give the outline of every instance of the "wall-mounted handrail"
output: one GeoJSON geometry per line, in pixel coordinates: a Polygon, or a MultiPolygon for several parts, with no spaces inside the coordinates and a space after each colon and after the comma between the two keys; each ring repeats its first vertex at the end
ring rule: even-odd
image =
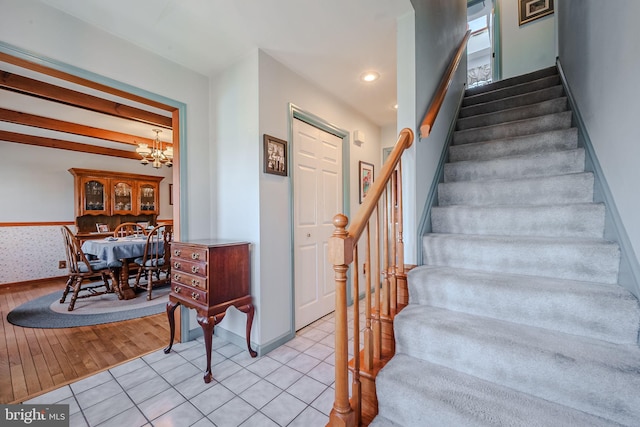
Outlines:
{"type": "Polygon", "coordinates": [[[425,115],[420,128],[420,138],[427,138],[432,128],[441,107],[443,103],[448,89],[462,57],[466,49],[467,42],[471,34],[470,30],[467,31],[462,41],[459,46],[453,59],[449,65],[437,89],[434,97],[425,115]]]}

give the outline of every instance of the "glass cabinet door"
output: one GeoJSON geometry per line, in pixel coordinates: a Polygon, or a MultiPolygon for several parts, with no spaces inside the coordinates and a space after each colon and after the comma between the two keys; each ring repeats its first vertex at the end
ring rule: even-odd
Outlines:
{"type": "Polygon", "coordinates": [[[112,203],[113,214],[129,214],[133,213],[134,205],[133,182],[128,181],[113,180],[112,183],[112,189],[113,193],[112,198],[113,202],[112,203]]]}
{"type": "Polygon", "coordinates": [[[141,183],[138,189],[139,193],[138,195],[139,205],[139,214],[157,214],[158,210],[158,185],[151,183],[141,183]]]}
{"type": "Polygon", "coordinates": [[[107,213],[107,206],[106,181],[98,178],[86,178],[82,184],[82,210],[84,214],[99,215],[107,213]]]}

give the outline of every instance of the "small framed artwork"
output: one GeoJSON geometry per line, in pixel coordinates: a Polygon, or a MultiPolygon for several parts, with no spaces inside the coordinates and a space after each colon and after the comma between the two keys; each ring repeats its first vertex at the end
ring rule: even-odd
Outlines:
{"type": "Polygon", "coordinates": [[[97,223],[96,226],[98,233],[107,233],[109,232],[109,228],[108,224],[105,224],[97,223]]]}
{"type": "Polygon", "coordinates": [[[364,203],[363,202],[373,183],[374,177],[374,165],[366,162],[360,161],[359,164],[359,191],[360,203],[364,203]]]}
{"type": "Polygon", "coordinates": [[[263,138],[264,146],[264,172],[266,173],[284,176],[287,176],[287,141],[265,134],[263,138]]]}
{"type": "Polygon", "coordinates": [[[173,184],[169,184],[169,205],[173,205],[173,184]]]}
{"type": "Polygon", "coordinates": [[[554,11],[554,0],[518,0],[519,24],[521,26],[544,16],[552,14],[554,11]]]}

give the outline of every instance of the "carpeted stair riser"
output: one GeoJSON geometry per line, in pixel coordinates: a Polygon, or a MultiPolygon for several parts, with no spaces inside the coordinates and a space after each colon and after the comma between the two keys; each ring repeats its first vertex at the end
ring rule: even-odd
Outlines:
{"type": "Polygon", "coordinates": [[[577,148],[577,128],[571,128],[546,132],[533,135],[484,142],[453,145],[449,147],[449,161],[452,162],[470,160],[484,160],[502,157],[535,153],[543,151],[552,151],[572,149],[577,148]]]}
{"type": "Polygon", "coordinates": [[[583,148],[572,150],[556,151],[516,156],[504,157],[492,160],[468,161],[450,163],[444,164],[444,182],[454,182],[480,180],[509,179],[516,179],[577,173],[583,172],[585,164],[585,153],[583,148]]]}
{"type": "Polygon", "coordinates": [[[494,101],[483,103],[461,108],[459,114],[459,118],[464,118],[482,114],[492,113],[498,111],[530,105],[557,98],[562,97],[564,93],[563,86],[559,85],[528,93],[505,98],[494,101]]]}
{"type": "Polygon", "coordinates": [[[470,96],[466,96],[463,100],[462,107],[495,101],[496,100],[524,94],[540,90],[561,84],[561,81],[559,75],[554,75],[552,76],[544,77],[537,80],[522,83],[518,85],[506,87],[470,96]]]}
{"type": "Polygon", "coordinates": [[[610,284],[617,284],[620,254],[618,244],[597,239],[526,237],[457,235],[431,233],[423,237],[423,260],[425,265],[452,267],[498,273],[518,274],[610,284]]]}
{"type": "Polygon", "coordinates": [[[546,77],[558,75],[558,69],[554,66],[553,66],[522,75],[512,77],[494,82],[487,85],[483,85],[468,89],[465,92],[465,96],[473,96],[478,94],[492,91],[510,86],[512,86],[541,79],[546,77]]]}
{"type": "Polygon", "coordinates": [[[477,128],[467,130],[455,131],[453,137],[453,144],[455,145],[487,141],[535,134],[548,131],[571,128],[572,111],[565,111],[567,112],[558,113],[496,125],[477,128]]]}
{"type": "Polygon", "coordinates": [[[584,203],[593,202],[593,187],[594,179],[592,173],[580,173],[557,176],[528,178],[516,180],[473,181],[442,183],[438,185],[438,201],[440,206],[457,205],[470,205],[474,206],[491,205],[535,205],[584,203]]]}
{"type": "Polygon", "coordinates": [[[413,304],[434,307],[558,331],[619,344],[633,345],[637,343],[640,323],[640,313],[638,300],[622,286],[519,275],[499,274],[445,267],[421,266],[410,271],[409,301],[413,304]]]}
{"type": "Polygon", "coordinates": [[[603,204],[586,203],[582,204],[552,205],[531,206],[523,205],[501,206],[448,206],[432,208],[431,215],[432,232],[437,233],[519,236],[558,237],[602,238],[605,220],[605,208],[603,204]]]}
{"type": "Polygon", "coordinates": [[[568,102],[566,96],[534,104],[491,113],[483,114],[457,120],[456,130],[464,130],[494,125],[508,122],[557,113],[563,112],[568,110],[568,102]]]}
{"type": "Polygon", "coordinates": [[[380,372],[376,380],[379,409],[379,414],[370,426],[375,427],[417,426],[442,427],[526,426],[531,427],[569,426],[574,427],[611,427],[619,424],[563,406],[444,367],[402,354],[397,354],[380,372]]]}
{"type": "Polygon", "coordinates": [[[431,232],[423,237],[423,264],[408,273],[409,303],[394,319],[396,353],[375,379],[380,414],[371,425],[375,427],[448,426],[579,426],[640,425],[640,350],[639,346],[640,308],[637,298],[618,284],[620,249],[617,243],[603,240],[606,206],[593,202],[594,174],[585,171],[585,152],[578,145],[578,136],[556,67],[552,67],[466,91],[444,169],[444,182],[437,186],[437,205],[431,209],[431,232]]]}
{"type": "Polygon", "coordinates": [[[640,389],[640,359],[637,345],[623,346],[539,328],[525,326],[483,317],[431,307],[426,311],[423,306],[410,304],[394,318],[394,328],[397,353],[402,353],[437,364],[538,397],[628,425],[634,425],[640,417],[640,393],[631,392],[640,389]]]}

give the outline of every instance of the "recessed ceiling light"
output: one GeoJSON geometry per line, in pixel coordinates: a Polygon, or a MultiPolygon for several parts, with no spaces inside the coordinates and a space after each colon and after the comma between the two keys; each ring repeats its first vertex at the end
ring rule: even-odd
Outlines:
{"type": "Polygon", "coordinates": [[[362,81],[367,82],[372,82],[376,80],[380,77],[379,73],[372,71],[371,71],[363,73],[360,77],[362,81]]]}
{"type": "Polygon", "coordinates": [[[393,109],[397,110],[398,108],[398,104],[395,104],[393,107],[393,109]]]}

